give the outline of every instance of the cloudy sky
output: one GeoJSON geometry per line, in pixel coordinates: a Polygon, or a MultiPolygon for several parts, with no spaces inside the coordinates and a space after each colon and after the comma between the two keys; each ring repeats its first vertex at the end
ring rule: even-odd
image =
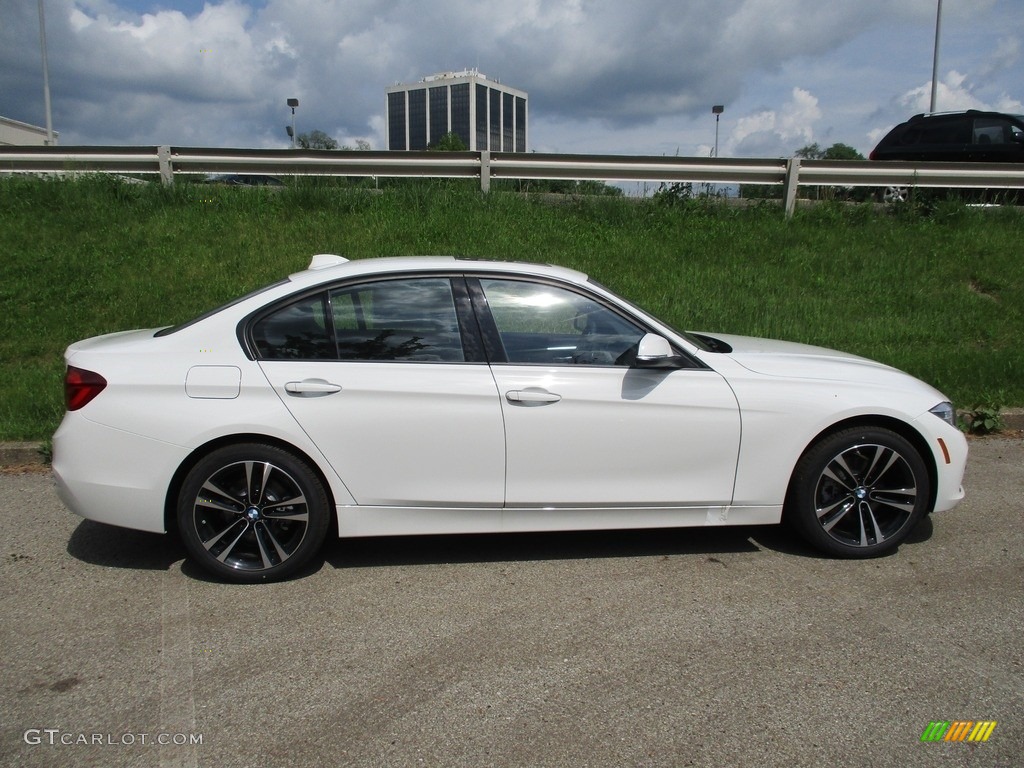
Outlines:
{"type": "MultiPolygon", "coordinates": [[[[347,145],[362,139],[383,150],[384,87],[442,71],[472,68],[530,94],[530,149],[547,152],[708,156],[715,138],[714,104],[722,104],[719,156],[782,157],[811,142],[848,144],[866,154],[886,129],[929,105],[937,0],[290,0],[44,0],[53,120],[62,144],[287,147],[288,97],[299,98],[298,132],[320,129],[347,145]]],[[[938,109],[987,108],[1024,114],[1024,0],[943,0],[938,109]]],[[[0,116],[45,126],[37,1],[0,0],[0,116]]]]}

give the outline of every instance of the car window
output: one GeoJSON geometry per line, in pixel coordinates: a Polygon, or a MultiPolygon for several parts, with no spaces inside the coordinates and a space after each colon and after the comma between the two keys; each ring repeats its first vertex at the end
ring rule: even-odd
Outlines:
{"type": "Polygon", "coordinates": [[[302,299],[286,306],[259,320],[253,327],[253,340],[261,358],[271,360],[307,360],[330,359],[335,356],[335,347],[328,324],[325,304],[326,294],[320,293],[302,299]]]}
{"type": "Polygon", "coordinates": [[[634,362],[638,343],[646,331],[590,297],[549,284],[515,280],[481,278],[480,282],[509,363],[523,364],[588,365],[629,365],[634,362]]]}
{"type": "Polygon", "coordinates": [[[935,121],[922,127],[918,141],[922,144],[971,144],[971,120],[961,118],[960,119],[944,120],[935,121]]]}
{"type": "Polygon", "coordinates": [[[1013,142],[1013,138],[1015,126],[1008,119],[992,118],[979,118],[974,120],[973,133],[973,143],[978,144],[1009,144],[1013,142]]]}
{"type": "Polygon", "coordinates": [[[371,282],[335,290],[330,295],[333,325],[336,333],[338,358],[342,360],[392,360],[458,362],[465,360],[451,284],[449,278],[417,278],[371,282]]]}

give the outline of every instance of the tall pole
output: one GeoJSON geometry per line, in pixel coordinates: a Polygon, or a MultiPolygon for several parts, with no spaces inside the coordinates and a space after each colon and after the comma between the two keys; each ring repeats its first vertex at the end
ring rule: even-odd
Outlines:
{"type": "Polygon", "coordinates": [[[39,15],[44,91],[45,116],[47,135],[47,145],[52,146],[54,142],[52,123],[47,54],[45,31],[45,26],[43,0],[38,0],[38,11],[39,15]]]}
{"type": "Polygon", "coordinates": [[[286,103],[291,109],[292,119],[289,133],[291,137],[292,149],[296,149],[296,143],[297,139],[295,127],[295,110],[299,105],[298,99],[294,98],[288,98],[286,103]]]}
{"type": "Polygon", "coordinates": [[[931,86],[931,96],[929,112],[933,113],[936,111],[937,101],[938,75],[938,68],[940,41],[941,22],[942,10],[942,0],[937,0],[937,10],[932,79],[931,86]]]}
{"type": "Polygon", "coordinates": [[[715,132],[715,136],[714,157],[717,158],[718,154],[719,128],[719,122],[720,116],[724,109],[724,105],[714,105],[711,110],[715,116],[716,125],[715,132]]]}

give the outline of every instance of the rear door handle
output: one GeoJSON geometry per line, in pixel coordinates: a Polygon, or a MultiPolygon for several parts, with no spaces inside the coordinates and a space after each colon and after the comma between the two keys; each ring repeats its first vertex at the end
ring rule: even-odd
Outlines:
{"type": "Polygon", "coordinates": [[[332,394],[341,391],[342,387],[322,379],[306,379],[302,381],[289,382],[285,384],[285,390],[289,395],[301,397],[320,397],[332,394]]]}
{"type": "Polygon", "coordinates": [[[506,392],[505,396],[508,401],[513,404],[527,406],[535,406],[551,404],[559,402],[562,399],[560,395],[536,388],[528,388],[521,390],[511,390],[506,392]]]}

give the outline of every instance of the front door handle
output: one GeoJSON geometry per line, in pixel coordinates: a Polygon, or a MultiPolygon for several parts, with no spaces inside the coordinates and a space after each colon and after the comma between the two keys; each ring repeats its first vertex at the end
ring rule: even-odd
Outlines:
{"type": "Polygon", "coordinates": [[[301,397],[320,397],[332,394],[341,391],[342,387],[322,379],[304,379],[306,380],[289,382],[285,384],[285,390],[289,395],[301,397]]]}
{"type": "Polygon", "coordinates": [[[508,401],[513,404],[527,406],[536,406],[556,403],[561,400],[561,396],[543,389],[537,388],[528,388],[521,390],[511,390],[506,392],[505,396],[508,401]]]}

